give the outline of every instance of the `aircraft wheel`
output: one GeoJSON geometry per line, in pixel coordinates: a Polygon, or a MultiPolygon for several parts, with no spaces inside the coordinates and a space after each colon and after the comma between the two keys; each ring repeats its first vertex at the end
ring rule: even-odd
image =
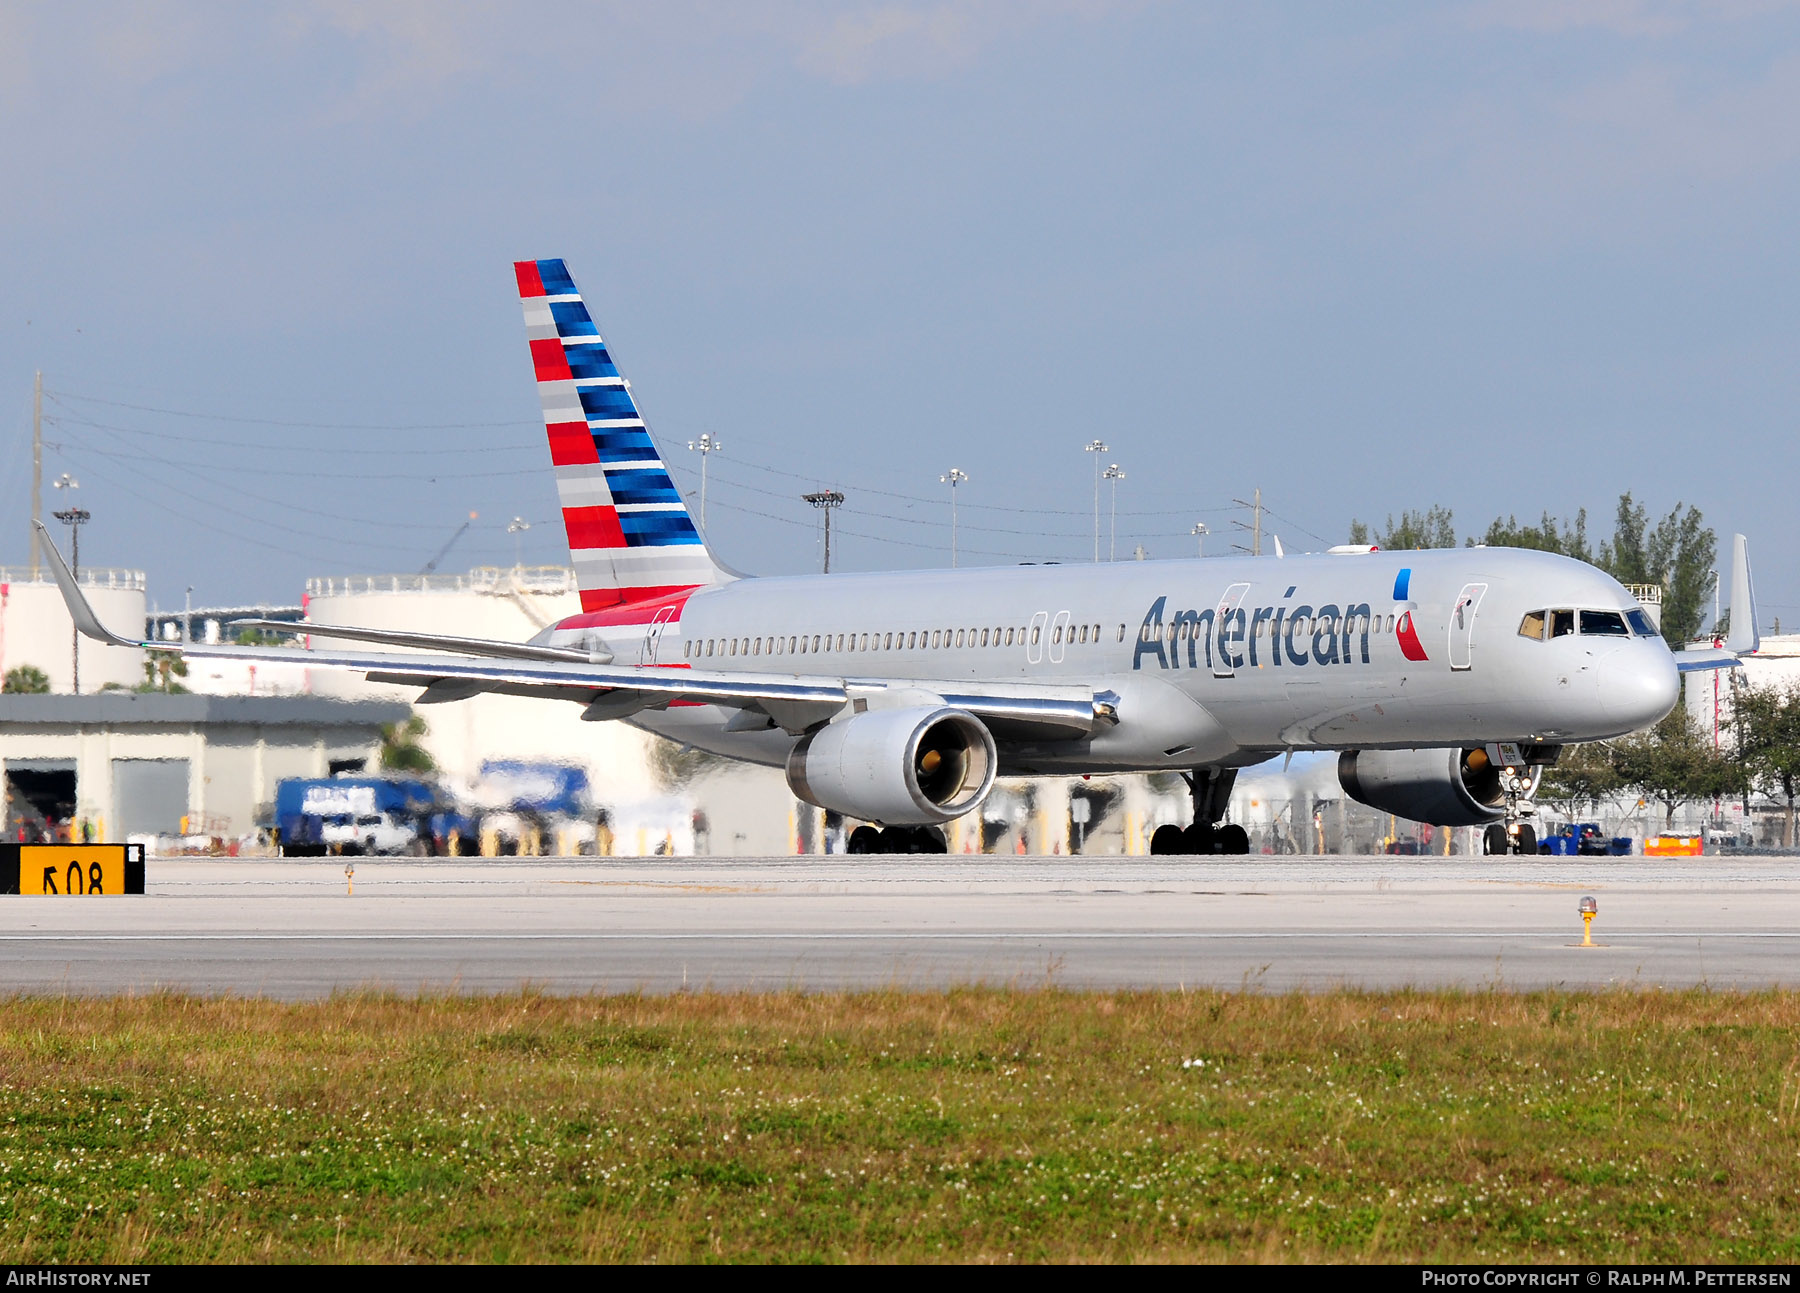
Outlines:
{"type": "Polygon", "coordinates": [[[1218,851],[1223,854],[1232,855],[1248,855],[1250,846],[1247,832],[1243,826],[1236,824],[1228,824],[1218,828],[1216,835],[1218,851]]]}
{"type": "Polygon", "coordinates": [[[1538,854],[1538,844],[1535,829],[1529,825],[1521,825],[1516,836],[1517,845],[1516,850],[1519,854],[1534,855],[1538,854]]]}
{"type": "Polygon", "coordinates": [[[863,825],[852,830],[846,845],[846,852],[853,854],[869,854],[881,852],[881,832],[873,826],[863,825]]]}
{"type": "Polygon", "coordinates": [[[946,835],[940,828],[929,826],[914,828],[915,848],[917,852],[928,854],[948,854],[948,844],[946,835]]]}
{"type": "Polygon", "coordinates": [[[1483,839],[1483,853],[1488,856],[1503,855],[1510,852],[1510,841],[1505,826],[1499,823],[1493,823],[1486,828],[1483,839]]]}
{"type": "Polygon", "coordinates": [[[1170,823],[1157,828],[1151,837],[1150,850],[1151,855],[1173,855],[1188,852],[1183,829],[1170,823]]]}
{"type": "Polygon", "coordinates": [[[1217,834],[1210,825],[1196,823],[1184,830],[1182,852],[1195,855],[1209,855],[1217,851],[1218,841],[1217,834]]]}

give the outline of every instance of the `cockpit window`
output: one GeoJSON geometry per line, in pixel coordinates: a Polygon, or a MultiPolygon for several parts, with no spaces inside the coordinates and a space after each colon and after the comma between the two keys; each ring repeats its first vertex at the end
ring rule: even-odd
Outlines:
{"type": "Polygon", "coordinates": [[[1640,609],[1627,612],[1626,617],[1634,631],[1641,636],[1652,637],[1660,635],[1646,612],[1640,609]]]}
{"type": "Polygon", "coordinates": [[[1547,612],[1541,609],[1525,613],[1518,632],[1520,636],[1536,640],[1541,640],[1545,637],[1546,616],[1547,612]]]}
{"type": "Polygon", "coordinates": [[[1614,611],[1591,610],[1580,610],[1581,633],[1585,636],[1630,636],[1621,613],[1614,611]]]}
{"type": "Polygon", "coordinates": [[[1575,614],[1573,610],[1565,609],[1558,609],[1550,612],[1551,638],[1574,634],[1575,630],[1575,614]]]}

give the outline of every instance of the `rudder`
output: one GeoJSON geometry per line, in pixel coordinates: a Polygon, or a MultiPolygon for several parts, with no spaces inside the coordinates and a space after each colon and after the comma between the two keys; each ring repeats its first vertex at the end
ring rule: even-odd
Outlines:
{"type": "Polygon", "coordinates": [[[731,578],[711,557],[622,376],[562,259],[516,261],[514,266],[573,565],[584,612],[625,603],[657,601],[731,578]]]}

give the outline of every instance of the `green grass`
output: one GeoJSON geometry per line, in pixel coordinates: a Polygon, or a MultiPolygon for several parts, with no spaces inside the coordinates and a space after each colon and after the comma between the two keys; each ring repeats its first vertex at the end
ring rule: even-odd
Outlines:
{"type": "Polygon", "coordinates": [[[1265,995],[966,991],[820,995],[423,999],[351,996],[305,1005],[163,996],[106,1000],[11,998],[0,1018],[0,1243],[12,1261],[1111,1260],[1800,1261],[1800,995],[1718,993],[1265,995]]]}

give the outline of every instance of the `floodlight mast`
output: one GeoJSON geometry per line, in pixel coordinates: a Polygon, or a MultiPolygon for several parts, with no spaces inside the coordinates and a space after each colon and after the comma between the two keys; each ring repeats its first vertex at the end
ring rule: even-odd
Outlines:
{"type": "Polygon", "coordinates": [[[940,476],[940,483],[948,483],[951,487],[951,552],[953,569],[957,567],[957,513],[956,508],[957,486],[969,480],[969,476],[958,468],[952,467],[948,473],[940,476]]]}
{"type": "Polygon", "coordinates": [[[831,517],[832,510],[842,505],[846,497],[841,491],[829,490],[804,494],[802,498],[815,508],[824,511],[824,544],[823,573],[829,574],[830,569],[830,555],[831,517]]]}
{"type": "Polygon", "coordinates": [[[1099,500],[1101,472],[1101,455],[1109,452],[1109,448],[1102,440],[1096,439],[1084,446],[1084,451],[1096,455],[1094,460],[1095,472],[1093,503],[1094,526],[1093,533],[1093,560],[1097,565],[1099,558],[1100,514],[1099,500]]]}
{"type": "MultiPolygon", "coordinates": [[[[80,526],[91,520],[91,512],[78,507],[53,512],[54,517],[69,527],[71,532],[71,567],[74,578],[79,581],[79,540],[80,526]]],[[[79,662],[79,627],[72,626],[71,652],[72,656],[72,694],[80,695],[79,662]]],[[[54,489],[74,491],[79,488],[79,482],[65,471],[53,484],[54,489]]]]}
{"type": "Polygon", "coordinates": [[[699,452],[702,456],[699,527],[702,533],[706,533],[707,464],[711,453],[722,449],[722,441],[708,433],[704,433],[696,440],[689,440],[688,445],[689,450],[699,452]]]}

